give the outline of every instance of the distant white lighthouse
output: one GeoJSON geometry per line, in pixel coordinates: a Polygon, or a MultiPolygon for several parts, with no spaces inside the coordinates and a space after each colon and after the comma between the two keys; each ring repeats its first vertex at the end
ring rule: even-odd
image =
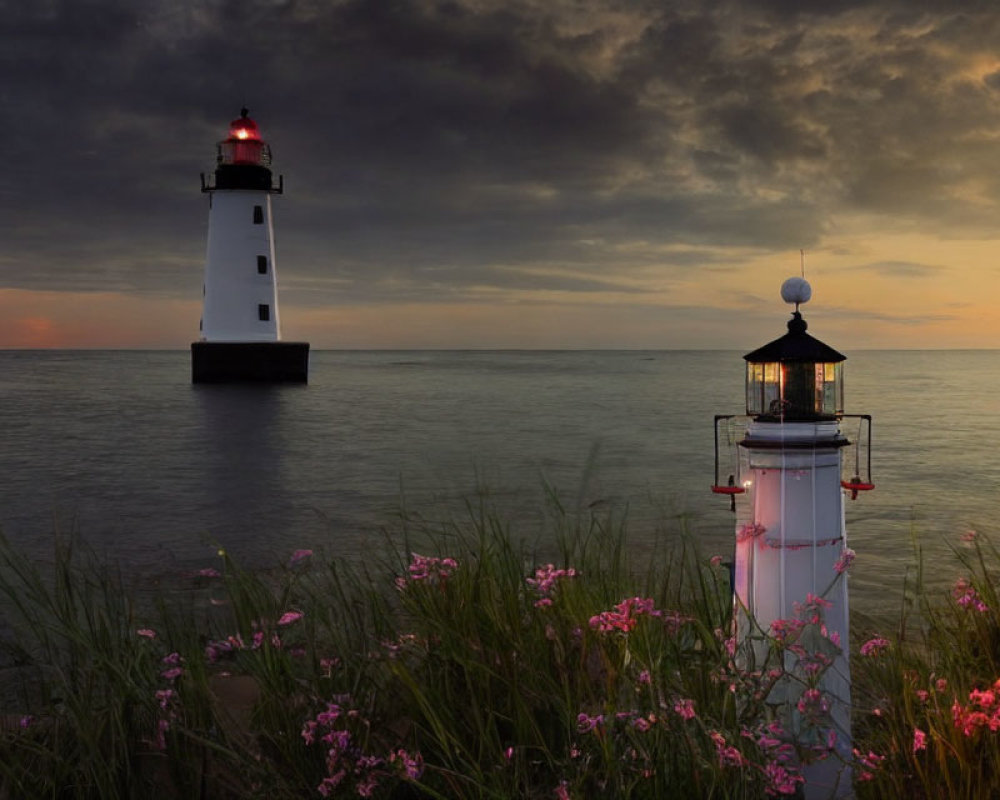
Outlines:
{"type": "Polygon", "coordinates": [[[202,191],[209,196],[209,222],[200,341],[192,343],[192,377],[194,382],[261,381],[305,382],[308,378],[308,343],[281,341],[271,197],[283,193],[283,177],[275,187],[272,179],[270,149],[244,107],[239,118],[231,122],[227,139],[219,142],[214,182],[202,173],[202,191]]]}
{"type": "MultiPolygon", "coordinates": [[[[782,299],[796,306],[785,335],[746,355],[746,423],[734,470],[727,477],[717,474],[713,491],[733,496],[736,515],[735,566],[733,576],[736,635],[746,659],[756,661],[758,668],[775,639],[782,642],[783,668],[794,676],[775,685],[769,700],[786,708],[785,729],[803,748],[834,749],[829,758],[803,767],[805,798],[853,797],[849,770],[844,767],[852,752],[850,719],[849,614],[846,565],[854,554],[847,550],[844,511],[845,494],[873,488],[869,474],[844,476],[842,451],[852,444],[843,434],[843,364],[845,356],[808,334],[798,306],[811,298],[811,288],[803,278],[791,278],[782,287],[782,299]]],[[[720,421],[729,424],[733,417],[716,417],[717,443],[720,421]]],[[[857,417],[866,423],[870,443],[870,416],[857,417]]]]}

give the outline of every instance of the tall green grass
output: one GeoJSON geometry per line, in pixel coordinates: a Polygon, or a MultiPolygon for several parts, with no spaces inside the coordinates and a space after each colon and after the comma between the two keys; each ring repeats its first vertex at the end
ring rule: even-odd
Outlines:
{"type": "Polygon", "coordinates": [[[860,653],[854,642],[855,757],[846,764],[824,742],[830,728],[819,691],[823,673],[801,669],[809,653],[833,646],[821,634],[821,621],[800,620],[793,635],[757,630],[758,647],[741,651],[732,637],[732,600],[727,567],[703,557],[679,527],[636,556],[625,517],[616,512],[570,512],[554,496],[544,541],[556,543],[542,555],[484,501],[470,503],[463,516],[437,522],[407,517],[375,548],[382,556],[358,563],[299,551],[268,571],[247,571],[222,550],[200,575],[177,577],[186,588],[139,607],[119,572],[72,539],[57,542],[51,568],[41,569],[0,538],[0,611],[5,727],[0,733],[0,798],[285,798],[336,796],[463,798],[751,798],[796,793],[802,762],[823,757],[852,768],[859,797],[905,796],[985,798],[1000,790],[1000,689],[992,696],[1000,654],[1000,603],[995,586],[1000,555],[980,537],[955,544],[956,563],[966,577],[952,595],[935,599],[916,580],[896,630],[860,653]]]}

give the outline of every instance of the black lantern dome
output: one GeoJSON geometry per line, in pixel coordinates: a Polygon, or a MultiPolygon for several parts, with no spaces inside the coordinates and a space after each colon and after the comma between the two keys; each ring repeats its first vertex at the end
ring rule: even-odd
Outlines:
{"type": "Polygon", "coordinates": [[[746,380],[747,414],[761,421],[818,421],[834,419],[843,413],[843,363],[847,357],[807,333],[807,324],[797,308],[811,297],[810,285],[803,278],[792,278],[783,283],[782,298],[796,306],[785,335],[744,356],[747,366],[746,380]]]}

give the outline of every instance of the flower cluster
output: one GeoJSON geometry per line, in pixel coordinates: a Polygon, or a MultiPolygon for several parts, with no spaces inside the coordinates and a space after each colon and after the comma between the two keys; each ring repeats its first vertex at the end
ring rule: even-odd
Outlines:
{"type": "MultiPolygon", "coordinates": [[[[269,644],[272,648],[280,650],[284,648],[285,644],[278,632],[274,631],[267,635],[260,621],[252,621],[253,632],[248,644],[239,632],[220,640],[211,640],[205,645],[204,653],[208,662],[214,664],[224,657],[229,656],[240,651],[253,651],[261,649],[265,644],[269,644]]],[[[296,610],[291,610],[282,614],[274,624],[277,627],[287,627],[299,621],[304,617],[304,613],[296,610]]],[[[300,656],[305,653],[302,647],[288,648],[287,652],[294,656],[300,656]]]]}
{"type": "Polygon", "coordinates": [[[151,743],[154,749],[162,751],[166,749],[166,732],[171,728],[171,722],[177,718],[180,699],[175,687],[177,679],[183,676],[184,672],[183,664],[184,660],[178,652],[172,652],[161,659],[161,663],[166,667],[159,675],[168,682],[169,688],[155,690],[154,697],[160,709],[160,713],[153,739],[151,743]]]}
{"type": "Polygon", "coordinates": [[[831,608],[833,604],[829,601],[822,597],[811,593],[807,593],[805,601],[801,603],[797,602],[793,602],[793,610],[797,617],[804,620],[808,623],[815,624],[821,623],[824,610],[831,608]]]}
{"type": "Polygon", "coordinates": [[[413,781],[419,780],[423,773],[423,769],[424,765],[422,756],[418,753],[411,756],[405,749],[398,749],[389,755],[389,763],[399,766],[406,777],[413,781]]]}
{"type": "Polygon", "coordinates": [[[804,783],[803,776],[790,767],[770,761],[764,768],[764,774],[767,781],[766,792],[771,795],[792,795],[796,793],[798,784],[804,783]]]}
{"type": "Polygon", "coordinates": [[[411,562],[407,569],[408,575],[404,577],[397,577],[395,583],[398,589],[403,590],[410,584],[416,582],[432,582],[436,580],[445,581],[459,565],[455,559],[449,557],[441,558],[430,556],[423,556],[416,553],[411,553],[411,562]]]}
{"type": "Polygon", "coordinates": [[[747,762],[740,750],[734,746],[728,744],[726,738],[719,731],[711,731],[710,737],[715,747],[720,766],[725,767],[742,767],[746,766],[747,762]]]}
{"type": "Polygon", "coordinates": [[[980,598],[975,589],[967,580],[960,578],[953,587],[952,592],[952,596],[960,606],[967,608],[971,608],[981,613],[984,613],[989,610],[987,604],[980,598]]]}
{"type": "Polygon", "coordinates": [[[389,753],[388,758],[365,754],[361,745],[349,728],[350,724],[366,724],[355,709],[347,709],[341,704],[349,701],[350,697],[342,696],[326,704],[326,709],[304,723],[300,734],[307,747],[319,744],[326,748],[325,759],[327,774],[315,789],[322,797],[330,797],[353,783],[354,791],[359,797],[372,797],[379,787],[382,779],[393,774],[412,781],[419,780],[423,772],[423,759],[419,753],[411,755],[404,749],[397,749],[389,753]]]}
{"type": "Polygon", "coordinates": [[[552,605],[552,596],[558,581],[577,577],[578,573],[574,568],[557,569],[550,563],[536,569],[534,578],[525,578],[526,583],[534,589],[541,597],[533,603],[537,608],[552,605]]]}
{"type": "Polygon", "coordinates": [[[857,774],[858,781],[871,781],[874,777],[874,772],[879,769],[886,756],[880,755],[870,751],[866,754],[855,748],[853,751],[854,756],[860,769],[857,774]]]}
{"type": "Polygon", "coordinates": [[[801,695],[796,705],[797,710],[808,723],[816,725],[826,721],[830,710],[830,702],[818,688],[807,688],[801,695]]]}
{"type": "Polygon", "coordinates": [[[581,711],[577,718],[577,730],[581,733],[589,733],[602,727],[604,723],[604,715],[600,714],[591,716],[581,711]]]}
{"type": "Polygon", "coordinates": [[[974,689],[969,692],[967,705],[960,704],[956,699],[951,708],[953,723],[966,737],[970,737],[982,730],[988,729],[992,732],[1000,731],[1000,678],[990,688],[983,690],[974,689]]]}
{"type": "Polygon", "coordinates": [[[175,680],[183,674],[184,670],[181,664],[183,660],[179,653],[174,652],[162,658],[162,662],[167,668],[161,672],[161,677],[171,682],[175,680]]]}
{"type": "Polygon", "coordinates": [[[856,554],[854,550],[845,547],[834,565],[834,569],[838,574],[842,574],[849,569],[856,557],[856,554]]]}
{"type": "Polygon", "coordinates": [[[694,701],[686,698],[678,698],[673,705],[673,710],[686,721],[693,719],[696,715],[694,708],[694,701]]]}
{"type": "Polygon", "coordinates": [[[878,657],[889,648],[890,643],[887,639],[880,637],[873,637],[860,646],[860,655],[867,657],[878,657]]]}
{"type": "Polygon", "coordinates": [[[615,605],[614,609],[610,611],[605,611],[591,617],[589,621],[590,627],[601,632],[609,632],[618,631],[627,633],[634,629],[638,622],[638,618],[644,615],[652,617],[662,618],[669,631],[674,634],[689,618],[676,612],[666,612],[656,609],[653,598],[632,597],[626,599],[615,605]]]}
{"type": "Polygon", "coordinates": [[[276,624],[280,627],[284,627],[292,624],[303,618],[304,614],[299,611],[292,610],[284,613],[278,620],[276,624]]]}

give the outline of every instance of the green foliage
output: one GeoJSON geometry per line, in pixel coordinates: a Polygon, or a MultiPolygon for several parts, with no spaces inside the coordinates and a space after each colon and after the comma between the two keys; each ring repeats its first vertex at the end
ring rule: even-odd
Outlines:
{"type": "Polygon", "coordinates": [[[902,617],[897,636],[888,648],[874,656],[859,658],[855,668],[858,733],[865,746],[887,758],[860,787],[859,797],[908,796],[918,798],[948,797],[968,800],[1000,796],[1000,617],[1000,594],[996,591],[1000,571],[1000,554],[992,543],[971,531],[953,548],[958,578],[949,596],[941,598],[923,589],[922,566],[918,544],[916,579],[907,595],[910,601],[902,617]]]}
{"type": "MultiPolygon", "coordinates": [[[[158,797],[275,798],[342,796],[462,798],[645,797],[753,798],[795,793],[800,764],[818,758],[843,767],[827,740],[833,729],[821,692],[823,671],[803,670],[810,658],[834,659],[839,651],[825,635],[819,599],[782,630],[757,628],[743,650],[733,640],[732,599],[726,566],[703,558],[682,530],[669,531],[639,555],[628,540],[626,519],[612,512],[568,512],[553,494],[544,556],[483,502],[470,504],[460,519],[433,522],[402,515],[379,560],[352,563],[302,551],[272,571],[248,572],[222,550],[218,562],[140,612],[119,573],[72,539],[58,541],[50,567],[32,564],[0,537],[0,605],[6,729],[0,732],[0,797],[129,798],[158,797]]],[[[854,660],[854,772],[859,797],[928,797],[985,798],[1000,793],[1000,689],[994,690],[1000,656],[1000,599],[995,588],[1000,554],[977,537],[955,548],[964,579],[944,601],[927,594],[917,579],[893,640],[873,639],[854,660]]]]}

